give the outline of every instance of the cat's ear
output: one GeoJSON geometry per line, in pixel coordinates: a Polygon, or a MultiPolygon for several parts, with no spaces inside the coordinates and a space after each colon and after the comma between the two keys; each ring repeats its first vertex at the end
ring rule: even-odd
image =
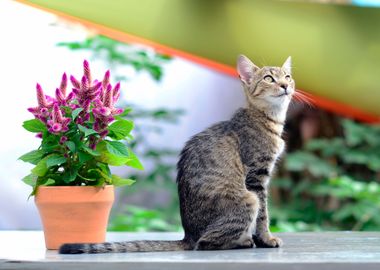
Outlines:
{"type": "Polygon", "coordinates": [[[259,68],[249,60],[246,56],[242,55],[239,55],[237,61],[237,70],[240,78],[244,83],[249,84],[253,81],[252,80],[254,74],[259,68]]]}
{"type": "Polygon", "coordinates": [[[291,56],[289,56],[284,63],[282,67],[282,69],[284,69],[287,73],[291,74],[291,64],[292,66],[291,56]]]}

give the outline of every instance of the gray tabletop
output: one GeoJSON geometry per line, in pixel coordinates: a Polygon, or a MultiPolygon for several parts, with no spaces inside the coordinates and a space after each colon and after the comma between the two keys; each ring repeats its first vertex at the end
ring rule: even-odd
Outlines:
{"type": "MultiPolygon", "coordinates": [[[[119,269],[137,269],[141,270],[150,269],[179,269],[183,270],[221,269],[306,269],[310,270],[319,269],[380,269],[380,232],[331,232],[309,233],[284,233],[278,234],[284,241],[284,247],[277,249],[264,249],[260,248],[222,251],[196,251],[106,254],[76,255],[61,255],[54,251],[45,251],[42,232],[30,231],[0,231],[0,269],[119,269]]],[[[178,233],[107,233],[107,241],[140,240],[145,239],[156,240],[170,240],[181,239],[182,234],[178,233]]]]}

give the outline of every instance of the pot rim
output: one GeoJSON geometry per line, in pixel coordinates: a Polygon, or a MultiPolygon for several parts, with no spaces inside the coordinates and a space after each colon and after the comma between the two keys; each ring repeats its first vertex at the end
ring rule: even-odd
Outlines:
{"type": "Polygon", "coordinates": [[[114,186],[114,185],[96,186],[46,186],[40,185],[42,186],[38,186],[37,189],[71,189],[75,188],[79,189],[88,188],[93,189],[91,188],[99,189],[103,189],[108,188],[106,189],[113,188],[114,186]]]}
{"type": "Polygon", "coordinates": [[[109,201],[114,201],[114,185],[108,185],[103,187],[91,186],[39,186],[36,193],[34,197],[36,204],[42,203],[63,202],[72,202],[70,203],[78,202],[109,201]]]}

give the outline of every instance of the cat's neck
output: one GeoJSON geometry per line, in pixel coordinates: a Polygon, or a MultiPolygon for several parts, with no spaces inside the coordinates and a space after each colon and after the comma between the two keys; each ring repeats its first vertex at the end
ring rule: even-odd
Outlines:
{"type": "Polygon", "coordinates": [[[274,122],[281,123],[282,125],[285,123],[287,111],[289,103],[290,102],[284,102],[283,104],[276,106],[266,104],[268,103],[262,102],[256,102],[254,103],[248,103],[247,109],[255,114],[260,114],[266,117],[274,122]]]}

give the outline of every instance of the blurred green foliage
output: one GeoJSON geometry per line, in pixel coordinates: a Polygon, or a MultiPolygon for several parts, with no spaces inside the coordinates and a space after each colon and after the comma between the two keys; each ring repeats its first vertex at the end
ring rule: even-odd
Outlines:
{"type": "MultiPolygon", "coordinates": [[[[91,52],[94,59],[101,59],[106,62],[108,67],[112,68],[112,69],[123,66],[131,66],[137,71],[141,71],[148,72],[155,81],[160,81],[163,75],[162,65],[169,62],[172,58],[168,55],[156,53],[153,51],[139,47],[119,42],[101,35],[95,35],[82,41],[70,42],[61,42],[56,45],[66,47],[71,50],[86,50],[91,52]]],[[[128,78],[120,74],[114,77],[117,80],[125,80],[128,78]]]]}
{"type": "Polygon", "coordinates": [[[311,139],[300,150],[287,154],[280,169],[278,178],[271,180],[273,195],[271,211],[272,221],[272,229],[279,231],[334,230],[380,230],[380,224],[380,130],[380,126],[360,124],[346,119],[341,121],[344,137],[311,139]]]}
{"type": "Polygon", "coordinates": [[[111,221],[108,229],[112,231],[173,231],[177,231],[181,230],[180,222],[168,222],[168,216],[162,213],[162,209],[147,209],[142,207],[132,206],[125,206],[111,221]]]}

